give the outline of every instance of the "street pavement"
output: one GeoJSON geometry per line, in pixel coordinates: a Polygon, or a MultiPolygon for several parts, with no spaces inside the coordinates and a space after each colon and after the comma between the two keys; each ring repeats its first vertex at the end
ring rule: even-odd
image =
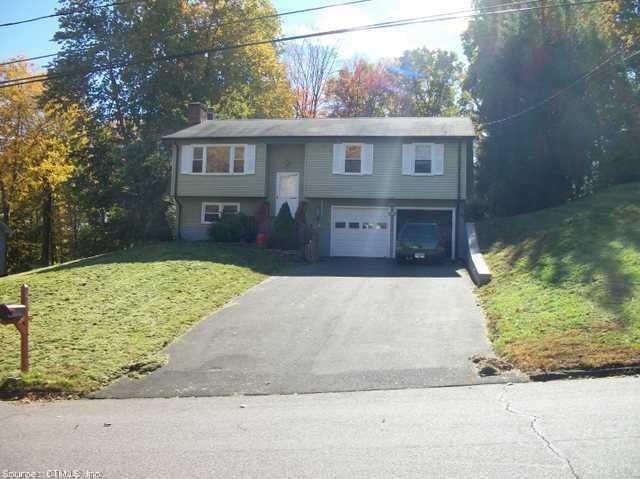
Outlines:
{"type": "Polygon", "coordinates": [[[283,478],[343,477],[348,478],[426,477],[521,478],[628,478],[640,476],[640,377],[628,377],[539,383],[502,384],[436,388],[269,396],[239,396],[157,399],[87,400],[27,404],[0,404],[0,477],[17,477],[9,474],[30,471],[46,476],[46,471],[81,471],[84,477],[123,478],[283,478]]]}

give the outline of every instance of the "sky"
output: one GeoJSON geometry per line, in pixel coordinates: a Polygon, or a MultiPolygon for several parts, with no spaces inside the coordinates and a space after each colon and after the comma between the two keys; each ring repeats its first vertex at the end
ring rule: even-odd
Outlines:
{"type": "MultiPolygon", "coordinates": [[[[343,61],[359,55],[373,61],[384,58],[399,56],[404,50],[422,47],[453,50],[464,60],[460,36],[466,27],[466,19],[440,22],[323,37],[315,41],[336,46],[343,61]]],[[[282,20],[285,35],[294,35],[368,24],[385,21],[471,9],[471,0],[372,0],[362,4],[339,7],[309,13],[284,16],[282,20]]],[[[30,57],[57,52],[57,46],[51,39],[57,28],[57,19],[53,18],[25,24],[0,28],[0,61],[19,55],[30,57]]],[[[4,23],[53,13],[58,4],[58,0],[0,0],[0,23],[4,23]]],[[[271,0],[279,13],[341,2],[340,0],[271,0]]]]}

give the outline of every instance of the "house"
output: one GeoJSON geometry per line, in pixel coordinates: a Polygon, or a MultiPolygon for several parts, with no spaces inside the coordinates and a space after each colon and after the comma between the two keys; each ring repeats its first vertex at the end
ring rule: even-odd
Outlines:
{"type": "Polygon", "coordinates": [[[223,214],[242,212],[252,215],[259,200],[268,200],[273,217],[285,201],[294,213],[302,200],[306,201],[307,222],[319,232],[321,256],[394,257],[397,233],[407,221],[437,222],[446,233],[450,257],[456,257],[456,240],[463,229],[462,218],[471,183],[474,129],[470,119],[461,117],[447,118],[394,118],[209,120],[205,109],[198,104],[190,104],[192,126],[164,137],[172,152],[172,173],[171,192],[178,204],[178,229],[180,237],[187,240],[202,240],[208,237],[208,226],[223,214]]]}
{"type": "Polygon", "coordinates": [[[6,263],[5,265],[6,257],[6,250],[8,238],[11,233],[10,228],[4,223],[0,221],[0,276],[6,275],[6,263]]]}

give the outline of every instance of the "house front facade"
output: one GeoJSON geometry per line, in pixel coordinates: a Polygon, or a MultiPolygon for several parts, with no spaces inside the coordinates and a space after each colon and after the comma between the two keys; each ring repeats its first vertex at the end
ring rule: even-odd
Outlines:
{"type": "Polygon", "coordinates": [[[407,221],[437,222],[444,233],[451,258],[456,257],[458,231],[463,225],[464,203],[469,195],[474,129],[469,118],[387,118],[256,120],[206,120],[206,112],[196,113],[197,124],[165,137],[172,150],[172,171],[171,192],[178,206],[178,231],[181,238],[187,240],[204,240],[208,238],[209,225],[222,215],[242,212],[252,216],[260,200],[267,200],[273,217],[286,201],[293,214],[302,201],[306,202],[306,222],[319,232],[319,249],[322,256],[394,257],[397,234],[407,221]]]}

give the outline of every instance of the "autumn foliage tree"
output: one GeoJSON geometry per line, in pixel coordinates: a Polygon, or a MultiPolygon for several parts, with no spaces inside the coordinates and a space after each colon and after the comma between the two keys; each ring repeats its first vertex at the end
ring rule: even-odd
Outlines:
{"type": "MultiPolygon", "coordinates": [[[[206,103],[221,118],[277,118],[292,117],[294,100],[279,50],[271,43],[234,49],[230,45],[256,43],[282,35],[280,23],[270,0],[216,1],[155,0],[107,4],[102,0],[61,0],[59,9],[76,13],[58,16],[59,28],[53,39],[60,44],[60,51],[48,68],[49,78],[44,84],[34,83],[2,89],[0,139],[0,200],[3,218],[16,233],[9,242],[10,271],[26,269],[36,262],[45,263],[131,246],[137,242],[171,238],[172,205],[168,195],[170,164],[168,155],[160,143],[162,135],[188,126],[185,104],[192,101],[206,103]]],[[[3,79],[24,77],[34,73],[18,62],[3,73],[3,79]]]]}
{"type": "Polygon", "coordinates": [[[382,62],[376,63],[369,63],[365,59],[359,58],[347,64],[340,69],[336,77],[329,79],[326,89],[329,112],[330,116],[340,117],[389,116],[395,112],[397,99],[397,85],[393,76],[382,62]]]}
{"type": "Polygon", "coordinates": [[[339,70],[338,74],[327,82],[326,92],[329,115],[339,117],[378,116],[452,116],[460,114],[463,105],[461,87],[463,75],[463,68],[455,53],[441,50],[430,50],[426,48],[419,48],[414,50],[407,50],[398,58],[372,63],[360,58],[348,63],[339,70]]]}
{"type": "MultiPolygon", "coordinates": [[[[38,101],[42,91],[42,85],[37,83],[23,85],[0,89],[0,199],[3,221],[14,230],[15,236],[9,244],[8,254],[10,269],[23,268],[38,262],[45,265],[65,258],[65,244],[69,238],[69,231],[67,227],[69,199],[66,189],[76,167],[73,155],[86,145],[87,139],[81,126],[82,112],[78,105],[70,104],[64,109],[56,109],[50,105],[41,106],[38,101]]],[[[5,80],[26,76],[36,73],[25,62],[0,66],[0,79],[5,80]]]]}

